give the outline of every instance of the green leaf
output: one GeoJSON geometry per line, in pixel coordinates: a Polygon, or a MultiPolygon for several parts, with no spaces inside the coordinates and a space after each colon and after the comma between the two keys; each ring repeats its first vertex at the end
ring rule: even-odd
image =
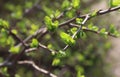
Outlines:
{"type": "Polygon", "coordinates": [[[39,43],[37,39],[33,38],[31,43],[30,46],[33,47],[38,47],[39,43]]]}
{"type": "Polygon", "coordinates": [[[9,51],[14,54],[15,54],[19,53],[20,49],[20,47],[18,46],[12,46],[9,51]]]}
{"type": "Polygon", "coordinates": [[[13,32],[11,33],[18,34],[17,30],[13,29],[11,31],[13,32]]]}
{"type": "Polygon", "coordinates": [[[47,27],[50,31],[53,31],[58,27],[59,23],[57,20],[53,22],[52,23],[52,19],[49,17],[47,15],[44,19],[45,23],[47,27]]]}
{"type": "Polygon", "coordinates": [[[9,24],[6,20],[0,19],[0,28],[7,28],[8,29],[9,28],[9,24]]]}
{"type": "Polygon", "coordinates": [[[69,30],[69,31],[72,36],[77,30],[77,29],[78,28],[74,27],[69,30]]]}
{"type": "Polygon", "coordinates": [[[110,25],[109,32],[113,34],[114,34],[116,30],[114,25],[110,25]]]}
{"type": "Polygon", "coordinates": [[[80,0],[72,0],[72,6],[76,9],[78,9],[80,6],[80,0]]]}
{"type": "Polygon", "coordinates": [[[83,20],[84,19],[78,18],[76,18],[76,22],[77,24],[81,24],[83,20]]]}
{"type": "Polygon", "coordinates": [[[80,31],[77,35],[77,38],[80,38],[85,39],[87,37],[85,32],[84,31],[80,31]]]}
{"type": "Polygon", "coordinates": [[[105,28],[102,28],[100,31],[101,34],[107,34],[108,32],[107,33],[105,28]]]}
{"type": "Polygon", "coordinates": [[[58,10],[56,10],[54,15],[56,16],[54,17],[58,17],[60,15],[60,11],[58,10]]]}
{"type": "Polygon", "coordinates": [[[10,36],[9,36],[6,41],[7,43],[5,44],[12,46],[16,43],[15,42],[14,39],[10,36]]]}
{"type": "Polygon", "coordinates": [[[60,32],[60,36],[63,42],[69,45],[74,45],[75,43],[75,41],[71,36],[64,32],[60,32]]]}
{"type": "Polygon", "coordinates": [[[60,64],[60,59],[59,58],[55,58],[52,63],[52,66],[56,66],[60,64]]]}
{"type": "Polygon", "coordinates": [[[103,37],[107,38],[108,32],[107,33],[105,28],[102,28],[100,31],[100,35],[105,36],[103,37]]]}
{"type": "Polygon", "coordinates": [[[70,4],[69,0],[64,0],[62,4],[62,7],[63,9],[67,9],[70,5],[70,4]]]}
{"type": "Polygon", "coordinates": [[[6,77],[10,77],[8,73],[8,68],[6,67],[1,67],[0,71],[1,70],[0,72],[6,77]]]}
{"type": "Polygon", "coordinates": [[[89,15],[93,17],[96,16],[98,11],[96,10],[89,15]]]}
{"type": "Polygon", "coordinates": [[[109,6],[111,7],[115,7],[120,5],[120,0],[109,0],[109,6]]]}
{"type": "Polygon", "coordinates": [[[88,25],[88,29],[95,31],[98,31],[99,29],[96,25],[95,27],[92,23],[88,25]]]}
{"type": "Polygon", "coordinates": [[[71,9],[73,10],[67,11],[65,15],[70,18],[74,17],[75,13],[75,9],[71,9]]]}
{"type": "Polygon", "coordinates": [[[62,58],[66,56],[66,53],[64,51],[60,50],[59,51],[56,55],[57,58],[62,58]]]}

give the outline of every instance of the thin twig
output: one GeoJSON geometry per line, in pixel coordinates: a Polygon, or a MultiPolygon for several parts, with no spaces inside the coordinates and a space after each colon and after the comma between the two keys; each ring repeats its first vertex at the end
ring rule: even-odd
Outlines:
{"type": "MultiPolygon", "coordinates": [[[[41,28],[34,33],[34,34],[27,37],[24,41],[25,42],[29,41],[30,39],[36,36],[41,33],[44,35],[47,31],[48,33],[48,31],[46,27],[45,28],[41,28]]],[[[74,21],[75,21],[76,18],[85,18],[87,16],[85,15],[90,15],[90,12],[89,14],[81,15],[77,17],[78,16],[73,17],[73,18],[68,20],[64,22],[59,24],[59,27],[65,26],[66,25],[74,21]]],[[[96,16],[102,15],[108,13],[115,11],[120,9],[120,6],[112,8],[109,9],[103,10],[98,11],[96,16]]],[[[92,16],[88,18],[90,19],[94,17],[92,17],[92,16]]],[[[21,43],[17,44],[20,45],[21,45],[21,43]]]]}
{"type": "Polygon", "coordinates": [[[40,49],[38,48],[40,47],[51,52],[57,53],[57,51],[50,49],[46,46],[40,43],[39,42],[39,47],[35,48],[30,48],[25,50],[26,53],[33,51],[40,49]]]}
{"type": "MultiPolygon", "coordinates": [[[[91,30],[87,28],[83,28],[82,30],[88,32],[97,33],[95,34],[100,34],[100,31],[97,31],[91,30]]],[[[71,23],[69,24],[73,27],[79,28],[79,25],[71,23]]],[[[115,35],[110,33],[109,31],[107,34],[107,35],[112,37],[116,37],[114,38],[118,37],[116,36],[115,35]]]]}
{"type": "Polygon", "coordinates": [[[33,61],[29,61],[25,60],[26,61],[18,61],[18,64],[26,64],[33,65],[31,66],[40,72],[46,75],[49,75],[51,77],[58,77],[56,75],[42,68],[41,68],[34,63],[33,61]]]}
{"type": "MultiPolygon", "coordinates": [[[[86,15],[86,17],[81,24],[78,29],[72,36],[73,40],[78,33],[79,33],[82,28],[82,26],[86,23],[90,16],[88,15],[86,15]]],[[[63,49],[64,50],[66,50],[69,46],[70,45],[66,45],[63,49]]]]}

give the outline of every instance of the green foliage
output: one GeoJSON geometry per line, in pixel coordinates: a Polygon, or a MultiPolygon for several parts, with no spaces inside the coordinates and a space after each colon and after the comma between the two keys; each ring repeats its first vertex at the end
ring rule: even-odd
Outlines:
{"type": "Polygon", "coordinates": [[[61,40],[66,44],[70,45],[74,45],[75,44],[75,40],[69,35],[66,33],[61,31],[60,34],[61,40]]]}
{"type": "Polygon", "coordinates": [[[8,68],[6,67],[2,67],[0,72],[5,76],[8,77],[10,77],[8,73],[8,68]]]}
{"type": "Polygon", "coordinates": [[[18,34],[17,30],[13,29],[11,30],[12,32],[13,33],[17,35],[18,34]]]}
{"type": "Polygon", "coordinates": [[[52,19],[50,17],[46,16],[44,20],[47,27],[50,31],[53,31],[58,27],[59,23],[57,20],[53,22],[52,23],[52,19]]]}
{"type": "Polygon", "coordinates": [[[83,20],[84,19],[78,18],[76,18],[76,22],[77,24],[81,24],[83,20]]]}
{"type": "Polygon", "coordinates": [[[85,32],[84,31],[80,31],[77,35],[77,38],[80,38],[85,39],[87,36],[85,32]]]}
{"type": "Polygon", "coordinates": [[[18,46],[12,46],[9,51],[13,54],[18,54],[20,51],[20,47],[18,46]]]}
{"type": "MultiPolygon", "coordinates": [[[[91,13],[87,13],[92,10],[87,10],[86,14],[86,9],[90,9],[92,3],[87,3],[88,0],[51,0],[45,0],[38,2],[36,0],[22,1],[17,0],[9,1],[11,0],[7,1],[1,1],[0,10],[1,12],[0,17],[0,64],[6,60],[10,54],[13,54],[12,58],[10,58],[9,62],[14,62],[14,58],[13,57],[20,54],[21,49],[26,48],[17,40],[21,39],[22,41],[25,40],[25,44],[29,47],[24,51],[29,50],[30,48],[31,51],[26,53],[26,51],[23,55],[19,56],[20,60],[30,60],[34,61],[36,65],[40,66],[40,68],[45,68],[48,72],[50,69],[50,72],[57,75],[61,74],[62,76],[63,77],[87,77],[87,74],[91,72],[96,66],[100,64],[101,58],[105,57],[106,51],[111,47],[111,43],[107,42],[102,38],[107,36],[110,35],[117,36],[120,34],[117,30],[114,25],[111,25],[106,28],[102,26],[97,26],[102,24],[104,20],[98,20],[96,16],[98,11],[96,10],[91,13]],[[86,20],[90,22],[83,24],[82,23],[84,19],[84,15],[88,15],[91,17],[96,17],[95,20],[86,20]],[[77,33],[74,38],[73,36],[78,30],[79,26],[81,26],[82,27],[78,33],[77,33]],[[79,10],[83,16],[83,18],[82,15],[79,16],[76,14],[79,10]],[[15,37],[10,34],[10,31],[15,34],[18,38],[15,37]],[[65,45],[69,45],[69,48],[64,51],[65,45]],[[104,36],[102,37],[97,36],[93,34],[95,34],[99,35],[104,36]],[[35,47],[36,50],[38,52],[33,52],[35,47]],[[38,47],[40,43],[42,46],[38,47]],[[63,75],[60,73],[63,72],[63,75]],[[46,29],[47,27],[47,31],[46,33],[46,29]],[[63,24],[65,25],[60,25],[63,24]],[[98,25],[93,25],[96,24],[98,25]],[[84,74],[86,75],[81,75],[84,74]]],[[[45,77],[44,73],[39,73],[39,71],[34,71],[33,65],[28,66],[16,63],[15,66],[13,66],[2,68],[0,66],[0,73],[4,74],[6,77],[10,77],[14,74],[15,77],[33,77],[34,75],[38,77],[45,77]],[[12,70],[15,70],[15,75],[14,73],[12,70]],[[9,69],[9,72],[6,71],[9,69]]],[[[110,6],[112,7],[119,6],[120,2],[119,0],[110,0],[110,6]]],[[[95,76],[90,76],[93,77],[95,76]]],[[[99,76],[102,77],[104,76],[99,76]]]]}
{"type": "Polygon", "coordinates": [[[96,10],[89,15],[93,17],[96,16],[98,11],[96,10]]]}
{"type": "Polygon", "coordinates": [[[64,9],[68,9],[70,7],[70,3],[69,0],[64,0],[62,4],[62,8],[64,9]]]}
{"type": "Polygon", "coordinates": [[[95,27],[92,23],[88,25],[88,29],[95,31],[98,31],[99,29],[96,25],[95,27]]]}
{"type": "Polygon", "coordinates": [[[60,59],[58,58],[54,58],[53,63],[52,61],[52,66],[56,66],[60,64],[60,59]]]}
{"type": "Polygon", "coordinates": [[[110,33],[115,35],[118,36],[120,35],[118,31],[116,29],[114,25],[110,25],[109,31],[110,33]]]}
{"type": "Polygon", "coordinates": [[[78,9],[80,6],[80,0],[72,0],[72,6],[76,9],[78,9]]]}
{"type": "Polygon", "coordinates": [[[0,28],[9,28],[9,24],[6,20],[0,19],[0,28]]]}
{"type": "Polygon", "coordinates": [[[100,34],[106,38],[107,38],[108,33],[105,28],[103,28],[100,30],[100,34]]]}
{"type": "Polygon", "coordinates": [[[120,5],[120,0],[109,0],[109,6],[111,7],[115,7],[120,5]]]}
{"type": "Polygon", "coordinates": [[[30,44],[31,47],[38,47],[39,43],[37,39],[35,38],[33,38],[31,43],[30,44]]]}

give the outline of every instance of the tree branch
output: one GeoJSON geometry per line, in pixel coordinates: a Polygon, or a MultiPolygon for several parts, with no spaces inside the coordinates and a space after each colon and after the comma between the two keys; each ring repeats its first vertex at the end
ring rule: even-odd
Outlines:
{"type": "Polygon", "coordinates": [[[32,65],[33,68],[46,75],[49,75],[51,77],[57,77],[57,76],[50,72],[46,70],[41,68],[34,63],[33,61],[29,61],[25,60],[26,61],[18,61],[18,64],[27,64],[32,65]]]}

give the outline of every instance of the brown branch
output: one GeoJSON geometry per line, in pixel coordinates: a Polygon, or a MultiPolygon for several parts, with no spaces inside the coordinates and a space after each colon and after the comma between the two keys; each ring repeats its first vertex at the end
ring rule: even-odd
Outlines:
{"type": "MultiPolygon", "coordinates": [[[[79,33],[82,28],[82,26],[86,23],[90,16],[88,15],[86,15],[86,17],[81,24],[82,25],[79,25],[78,29],[72,36],[73,40],[78,33],[79,33]]],[[[64,50],[66,50],[69,46],[70,45],[66,45],[63,49],[64,50]]]]}
{"type": "Polygon", "coordinates": [[[34,63],[33,61],[29,61],[25,60],[26,61],[18,61],[18,64],[27,64],[32,65],[33,68],[42,73],[46,75],[49,75],[51,77],[57,77],[57,76],[50,72],[42,68],[41,68],[34,63]]]}
{"type": "Polygon", "coordinates": [[[25,52],[28,52],[26,53],[33,51],[40,49],[38,48],[40,47],[51,52],[57,53],[57,51],[50,49],[46,46],[40,43],[39,42],[39,47],[35,48],[30,48],[25,50],[25,52]]]}
{"type": "Polygon", "coordinates": [[[20,42],[21,42],[21,43],[24,47],[28,47],[27,46],[23,40],[18,36],[10,30],[9,29],[9,34],[16,40],[20,42]]]}
{"type": "MultiPolygon", "coordinates": [[[[82,30],[85,31],[86,31],[98,34],[101,34],[100,31],[94,31],[87,28],[82,30]]],[[[108,32],[107,35],[112,37],[116,37],[114,38],[118,37],[116,36],[115,35],[108,32]]]]}
{"type": "MultiPolygon", "coordinates": [[[[76,18],[85,18],[86,16],[87,15],[88,15],[90,16],[89,19],[94,18],[91,16],[90,15],[91,14],[85,14],[85,15],[81,15],[77,17],[78,16],[73,17],[73,18],[66,21],[60,24],[59,23],[59,27],[61,27],[65,25],[67,25],[72,22],[75,21],[76,18]]],[[[27,41],[41,33],[43,34],[41,35],[43,35],[48,32],[47,28],[45,27],[46,28],[41,28],[34,33],[34,34],[27,37],[24,41],[24,42],[28,42],[27,41]]],[[[103,10],[98,11],[96,16],[102,15],[108,13],[115,11],[120,9],[120,6],[112,8],[109,9],[103,10]]],[[[17,44],[20,45],[21,45],[21,43],[17,44]]]]}
{"type": "MultiPolygon", "coordinates": [[[[100,31],[97,31],[91,30],[87,28],[83,28],[82,30],[88,32],[90,32],[95,33],[100,35],[101,34],[100,31]]],[[[116,37],[114,38],[118,37],[116,36],[115,35],[110,33],[109,31],[107,34],[107,35],[112,37],[116,37]]],[[[73,27],[75,27],[79,28],[79,25],[71,23],[69,24],[73,27]]]]}

